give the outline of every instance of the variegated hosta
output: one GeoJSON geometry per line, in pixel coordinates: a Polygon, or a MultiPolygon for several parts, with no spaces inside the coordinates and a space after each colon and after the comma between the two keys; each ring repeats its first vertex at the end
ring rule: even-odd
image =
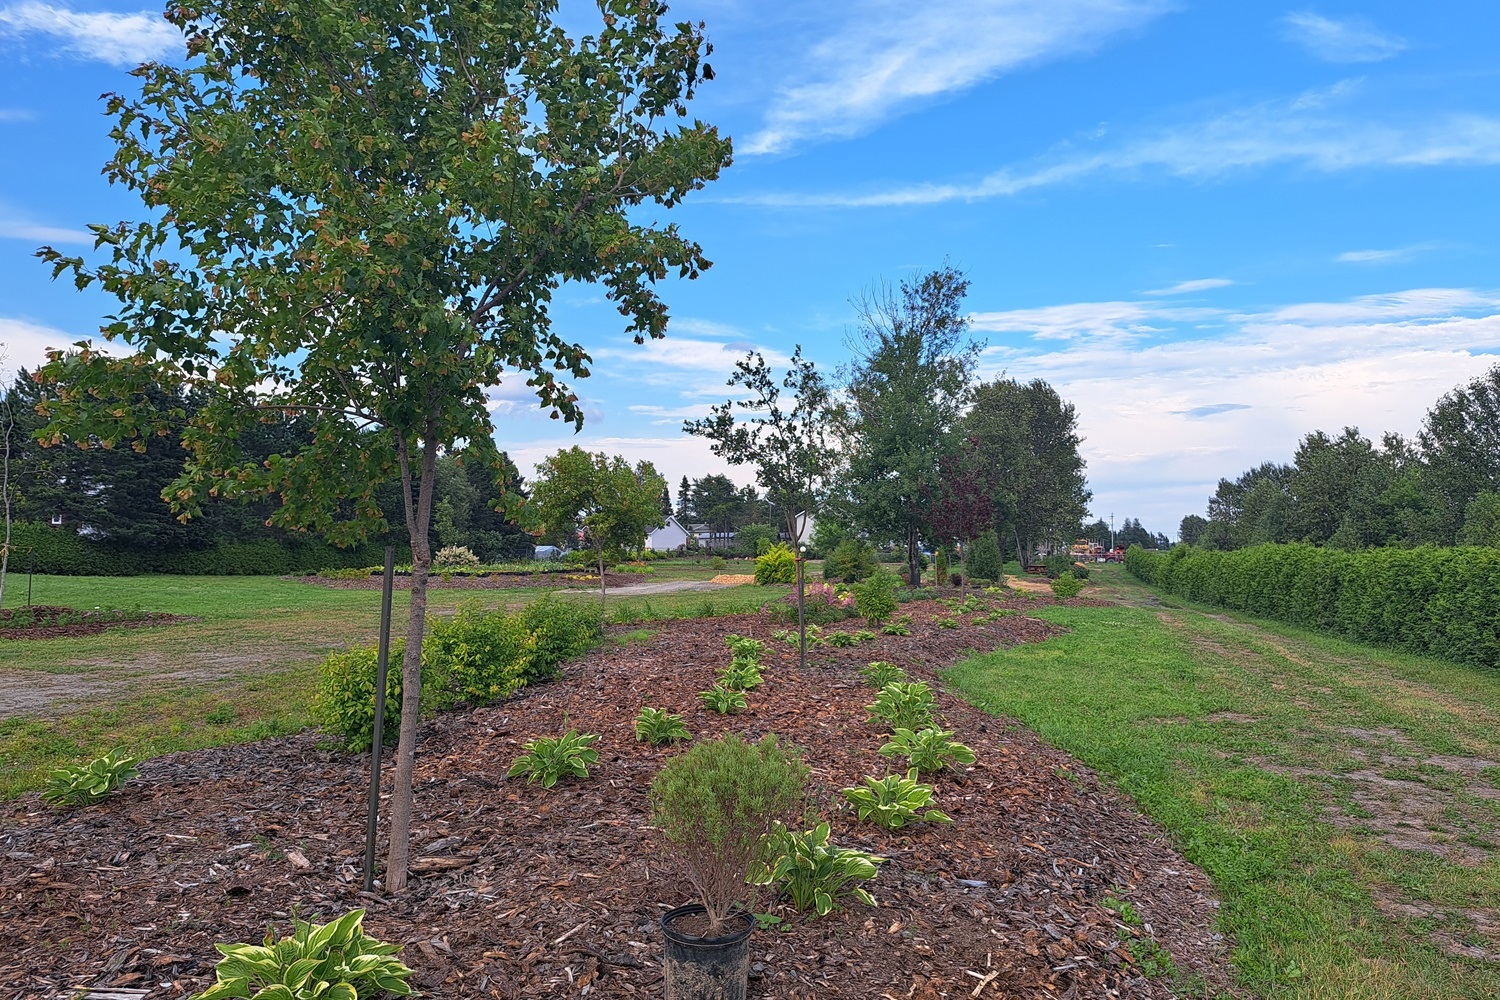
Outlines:
{"type": "Polygon", "coordinates": [[[50,773],[42,794],[44,801],[55,806],[96,804],[104,799],[116,788],[139,773],[135,766],[136,760],[117,749],[85,765],[74,765],[57,768],[50,773]]]}
{"type": "Polygon", "coordinates": [[[915,730],[899,726],[891,735],[890,740],[878,751],[885,756],[905,755],[919,773],[934,773],[946,767],[957,769],[957,766],[973,764],[977,758],[972,749],[966,745],[952,740],[953,732],[931,727],[915,730]]]}
{"type": "Polygon", "coordinates": [[[893,830],[915,822],[950,822],[951,818],[937,809],[926,808],[932,800],[933,792],[931,786],[919,783],[917,770],[913,769],[903,778],[898,775],[890,775],[883,778],[865,777],[863,787],[844,788],[841,793],[856,808],[859,819],[870,819],[886,829],[893,830]]]}
{"type": "Polygon", "coordinates": [[[877,905],[873,896],[858,883],[875,877],[878,865],[886,859],[857,849],[839,847],[829,843],[830,825],[825,821],[809,831],[802,832],[791,830],[780,824],[767,840],[766,860],[751,870],[750,882],[759,885],[771,885],[787,896],[798,911],[814,910],[820,917],[837,907],[840,896],[849,895],[870,906],[877,905]]]}
{"type": "Polygon", "coordinates": [[[414,972],[395,957],[401,946],[383,943],[362,931],[363,909],[356,909],[329,923],[318,925],[294,919],[294,933],[277,941],[270,932],[262,945],[216,944],[223,957],[216,967],[216,983],[193,1000],[224,1000],[231,997],[252,1000],[360,1000],[388,995],[413,997],[417,993],[406,981],[414,972]]]}

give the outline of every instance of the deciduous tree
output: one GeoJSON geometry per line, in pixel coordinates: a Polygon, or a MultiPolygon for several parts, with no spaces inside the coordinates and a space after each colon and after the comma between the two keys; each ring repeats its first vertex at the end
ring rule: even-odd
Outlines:
{"type": "MultiPolygon", "coordinates": [[[[581,424],[583,413],[565,379],[586,377],[592,359],[550,326],[549,303],[561,282],[595,283],[615,303],[637,341],[665,334],[667,312],[654,287],[670,273],[693,278],[710,263],[675,227],[647,224],[637,205],[672,206],[728,165],[730,144],[709,125],[681,118],[700,81],[711,77],[702,25],[669,22],[664,4],[599,0],[597,30],[576,39],[555,22],[556,0],[521,0],[506,4],[433,5],[419,0],[295,0],[269,5],[248,0],[184,0],[166,13],[187,39],[188,64],[143,66],[140,95],[108,97],[116,151],[105,174],[143,199],[148,221],[93,227],[102,264],[43,249],[55,272],[118,297],[122,306],[102,332],[136,351],[125,359],[86,348],[53,358],[48,373],[69,385],[49,407],[52,436],[83,432],[120,445],[150,439],[171,419],[143,403],[101,407],[96,400],[145,379],[206,400],[182,433],[191,460],[167,494],[182,514],[195,515],[208,495],[280,495],[275,522],[353,541],[380,519],[375,489],[396,478],[414,564],[403,672],[403,718],[417,719],[437,456],[457,443],[496,459],[488,387],[525,383],[553,416],[581,424]],[[242,462],[237,443],[262,413],[305,413],[315,426],[310,444],[259,463],[242,462]]],[[[417,726],[401,727],[385,885],[404,889],[417,726]]]]}
{"type": "Polygon", "coordinates": [[[659,498],[666,482],[649,462],[642,461],[632,468],[623,457],[587,452],[575,446],[543,461],[531,493],[537,521],[549,535],[571,537],[581,532],[585,543],[594,551],[600,576],[601,602],[606,595],[605,572],[608,555],[643,546],[646,534],[660,523],[659,498]]]}

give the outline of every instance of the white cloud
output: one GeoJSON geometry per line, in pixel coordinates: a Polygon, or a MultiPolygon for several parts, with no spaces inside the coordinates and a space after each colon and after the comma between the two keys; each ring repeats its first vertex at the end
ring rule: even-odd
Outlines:
{"type": "Polygon", "coordinates": [[[837,7],[844,20],[827,27],[825,36],[795,62],[805,73],[786,82],[768,111],[763,129],[738,146],[737,153],[759,154],[783,151],[801,140],[823,137],[846,137],[862,133],[921,101],[964,90],[1021,66],[1093,51],[1110,37],[1142,25],[1171,7],[1167,0],[933,0],[915,4],[899,0],[837,7]]]}
{"type": "Polygon", "coordinates": [[[887,207],[923,205],[1014,196],[1035,189],[1079,181],[1098,174],[1133,176],[1153,173],[1207,181],[1237,171],[1287,165],[1328,173],[1375,167],[1486,166],[1500,164],[1500,118],[1468,113],[1431,114],[1383,122],[1336,114],[1330,108],[1352,91],[1348,86],[1329,88],[1289,100],[1265,102],[1200,121],[1174,126],[1145,137],[1081,155],[1066,147],[1030,162],[1004,167],[976,181],[920,184],[868,192],[772,193],[729,199],[743,203],[789,207],[887,207]]]}
{"type": "Polygon", "coordinates": [[[79,244],[92,246],[95,238],[89,231],[37,224],[13,219],[0,218],[0,239],[13,239],[46,244],[79,244]]]}
{"type": "Polygon", "coordinates": [[[580,435],[552,440],[515,443],[499,442],[527,479],[534,479],[537,464],[561,449],[576,445],[588,451],[624,456],[630,462],[649,461],[667,481],[675,499],[679,482],[684,475],[693,480],[711,474],[725,474],[741,486],[754,484],[754,473],[745,466],[733,466],[713,454],[707,440],[682,434],[665,437],[592,435],[586,431],[580,435]]]}
{"type": "MultiPolygon", "coordinates": [[[[91,334],[70,333],[18,319],[0,317],[0,364],[6,372],[13,372],[21,368],[34,370],[45,362],[47,348],[66,348],[74,343],[88,338],[91,334]]],[[[108,345],[102,342],[95,345],[108,351],[108,345]]]]}
{"type": "Polygon", "coordinates": [[[1189,293],[1230,286],[1236,283],[1230,279],[1218,278],[1204,278],[1184,281],[1163,289],[1148,291],[1144,294],[1158,296],[1165,296],[1189,293]]]}
{"type": "Polygon", "coordinates": [[[1408,48],[1405,39],[1381,31],[1365,19],[1355,18],[1336,20],[1307,11],[1289,13],[1281,19],[1284,38],[1303,47],[1314,56],[1328,62],[1343,63],[1374,62],[1389,58],[1408,48]]]}
{"type": "Polygon", "coordinates": [[[1337,255],[1335,261],[1343,263],[1370,264],[1384,264],[1401,262],[1409,259],[1424,251],[1431,249],[1429,245],[1415,245],[1406,247],[1387,249],[1366,249],[1343,252],[1337,255]]]}
{"type": "Polygon", "coordinates": [[[0,8],[0,34],[14,37],[43,36],[56,40],[59,53],[105,62],[118,66],[132,66],[185,51],[182,34],[162,18],[160,12],[146,10],[133,13],[78,12],[57,3],[25,2],[0,8]]]}
{"type": "Polygon", "coordinates": [[[976,312],[969,317],[972,329],[979,332],[1030,333],[1038,340],[1106,339],[1119,343],[1135,342],[1165,330],[1167,323],[1211,320],[1222,314],[1215,310],[1164,306],[1148,301],[1111,301],[1091,303],[1081,303],[997,312],[976,312]]]}
{"type": "Polygon", "coordinates": [[[1095,510],[1142,518],[1149,529],[1173,534],[1182,515],[1201,512],[1217,481],[1268,460],[1287,461],[1304,434],[1355,425],[1372,438],[1389,429],[1412,435],[1436,398],[1500,360],[1500,290],[1411,289],[1341,301],[1296,303],[1258,312],[1216,314],[1224,327],[1209,336],[1188,319],[1170,341],[1157,334],[1148,344],[1115,338],[1104,318],[1124,315],[1130,324],[1155,329],[1182,322],[1177,310],[1161,303],[1084,303],[989,314],[993,326],[1018,328],[1042,315],[1054,320],[1052,327],[1023,342],[987,348],[980,363],[986,377],[1045,378],[1077,407],[1095,510]]]}
{"type": "Polygon", "coordinates": [[[12,108],[0,108],[0,123],[9,123],[35,120],[36,116],[34,112],[28,109],[12,108]]]}

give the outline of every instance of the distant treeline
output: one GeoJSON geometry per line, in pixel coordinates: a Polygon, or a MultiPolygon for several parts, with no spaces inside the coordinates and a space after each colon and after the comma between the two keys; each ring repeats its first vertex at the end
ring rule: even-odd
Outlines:
{"type": "MultiPolygon", "coordinates": [[[[41,398],[38,388],[24,371],[0,401],[0,434],[8,430],[11,515],[13,519],[10,570],[77,575],[130,575],[148,573],[275,575],[381,563],[384,545],[394,541],[409,560],[409,546],[396,482],[377,495],[384,516],[395,532],[374,535],[365,544],[341,550],[309,534],[267,526],[283,499],[275,494],[251,501],[206,503],[200,515],[181,522],[162,496],[189,457],[177,434],[199,401],[159,390],[151,398],[159,412],[179,415],[174,431],[114,447],[113,442],[64,440],[44,448],[33,436],[46,420],[35,411],[41,398]]],[[[439,458],[432,535],[433,546],[464,545],[488,563],[531,557],[534,541],[488,504],[498,492],[489,470],[479,463],[464,463],[462,453],[439,458]]],[[[295,416],[275,415],[238,442],[243,462],[257,462],[299,449],[311,432],[295,416]]],[[[505,471],[512,491],[525,491],[513,464],[505,471]]]]}
{"type": "Polygon", "coordinates": [[[1264,463],[1232,480],[1221,479],[1204,517],[1192,514],[1181,521],[1179,536],[1183,542],[1208,549],[1232,550],[1265,543],[1303,542],[1347,550],[1386,546],[1500,545],[1500,368],[1499,364],[1480,377],[1444,395],[1429,410],[1415,441],[1387,432],[1377,445],[1351,426],[1335,437],[1319,430],[1304,437],[1290,464],[1264,463]]]}

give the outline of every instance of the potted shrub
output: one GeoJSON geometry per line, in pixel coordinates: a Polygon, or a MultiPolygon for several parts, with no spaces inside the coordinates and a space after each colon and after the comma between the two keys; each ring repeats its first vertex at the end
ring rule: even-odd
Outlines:
{"type": "Polygon", "coordinates": [[[653,822],[671,844],[682,870],[697,892],[698,902],[676,907],[661,917],[665,943],[664,974],[667,1000],[744,1000],[749,964],[749,939],[755,919],[742,907],[751,889],[746,880],[777,821],[796,813],[803,799],[807,772],[795,749],[781,746],[773,734],[752,745],[734,735],[701,742],[663,767],[650,786],[653,822]]]}

